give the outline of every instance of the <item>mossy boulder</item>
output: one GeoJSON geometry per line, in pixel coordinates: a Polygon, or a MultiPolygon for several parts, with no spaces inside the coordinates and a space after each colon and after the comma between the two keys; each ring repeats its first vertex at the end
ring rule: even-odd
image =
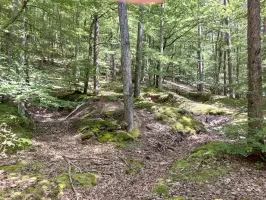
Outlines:
{"type": "Polygon", "coordinates": [[[221,107],[227,107],[236,109],[245,108],[247,107],[247,101],[242,99],[233,99],[225,97],[219,97],[215,98],[212,98],[206,103],[211,104],[221,107]]]}
{"type": "Polygon", "coordinates": [[[11,106],[6,104],[0,103],[0,114],[1,112],[0,119],[0,124],[5,123],[11,128],[13,133],[15,133],[18,137],[30,139],[32,137],[33,123],[31,120],[26,117],[19,114],[17,110],[17,107],[11,106]]]}
{"type": "Polygon", "coordinates": [[[126,171],[126,174],[135,174],[139,173],[141,169],[142,169],[144,164],[143,161],[131,160],[133,159],[127,161],[128,167],[126,171]]]}
{"type": "Polygon", "coordinates": [[[122,130],[121,126],[115,121],[104,120],[100,118],[98,119],[84,119],[81,124],[79,129],[79,133],[81,133],[81,138],[88,139],[92,137],[92,136],[96,136],[99,142],[103,143],[106,142],[120,142],[130,140],[132,140],[138,137],[139,137],[140,133],[138,127],[136,127],[131,133],[125,132],[127,131],[122,130]]]}
{"type": "Polygon", "coordinates": [[[208,181],[213,180],[218,177],[226,174],[230,169],[226,168],[226,166],[221,165],[215,161],[221,156],[225,154],[227,149],[230,145],[229,143],[221,142],[212,142],[200,147],[195,150],[191,155],[186,158],[188,159],[181,160],[176,162],[173,166],[169,176],[169,182],[184,181],[194,182],[199,184],[208,181]]]}
{"type": "Polygon", "coordinates": [[[164,106],[160,107],[154,106],[153,109],[156,115],[156,118],[163,121],[167,124],[171,126],[173,131],[175,132],[179,132],[195,134],[201,132],[206,132],[206,130],[203,124],[199,121],[182,110],[168,106],[164,106]]]}
{"type": "Polygon", "coordinates": [[[217,106],[207,105],[209,104],[196,103],[191,101],[187,101],[178,106],[179,109],[182,109],[190,113],[197,115],[230,115],[234,113],[228,109],[216,107],[217,106]]]}

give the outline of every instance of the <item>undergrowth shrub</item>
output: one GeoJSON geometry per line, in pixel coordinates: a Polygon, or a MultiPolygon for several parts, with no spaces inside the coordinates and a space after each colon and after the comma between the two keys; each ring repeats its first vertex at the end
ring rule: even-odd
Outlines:
{"type": "Polygon", "coordinates": [[[19,150],[23,150],[25,147],[30,146],[30,142],[27,140],[19,138],[16,134],[12,132],[11,128],[5,123],[2,123],[0,126],[0,154],[5,154],[14,153],[19,150]]]}

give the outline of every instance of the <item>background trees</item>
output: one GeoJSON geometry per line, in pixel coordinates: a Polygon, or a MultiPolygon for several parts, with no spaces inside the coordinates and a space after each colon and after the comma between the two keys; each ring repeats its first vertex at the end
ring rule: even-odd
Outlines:
{"type": "MultiPolygon", "coordinates": [[[[246,28],[247,24],[246,18],[247,12],[246,5],[243,0],[230,1],[224,0],[190,0],[185,2],[180,0],[170,0],[165,3],[142,6],[136,5],[128,5],[128,19],[131,48],[130,54],[132,63],[131,67],[135,72],[134,78],[135,84],[135,97],[139,96],[140,81],[148,81],[152,85],[162,88],[164,80],[170,80],[174,82],[180,82],[197,87],[200,92],[205,91],[220,95],[227,95],[231,98],[245,98],[248,87],[247,80],[246,28]]],[[[51,79],[55,79],[58,86],[82,91],[86,93],[92,89],[96,91],[100,90],[99,79],[104,76],[108,80],[114,80],[121,77],[121,61],[120,40],[122,32],[120,31],[116,3],[108,0],[98,2],[90,0],[81,1],[75,0],[65,1],[61,0],[51,1],[25,0],[21,1],[1,1],[0,43],[1,63],[1,73],[2,81],[14,80],[31,85],[51,85],[51,79]],[[60,75],[52,74],[59,66],[63,68],[60,75]]]]}

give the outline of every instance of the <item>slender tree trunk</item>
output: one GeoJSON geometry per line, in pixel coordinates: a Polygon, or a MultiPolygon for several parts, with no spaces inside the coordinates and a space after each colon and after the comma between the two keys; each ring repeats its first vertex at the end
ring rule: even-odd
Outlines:
{"type": "MultiPolygon", "coordinates": [[[[161,14],[160,31],[160,54],[163,55],[164,51],[164,11],[165,5],[163,2],[161,5],[161,14]]],[[[157,84],[159,89],[162,89],[163,77],[163,65],[161,61],[159,61],[158,66],[159,75],[158,76],[158,82],[157,84]]]]}
{"type": "Polygon", "coordinates": [[[93,53],[92,45],[93,47],[92,42],[92,34],[93,30],[94,20],[92,20],[89,31],[88,48],[88,62],[85,69],[85,75],[84,82],[83,93],[86,94],[87,94],[88,88],[89,78],[90,72],[90,68],[92,65],[92,51],[93,53]]]}
{"type": "Polygon", "coordinates": [[[204,82],[203,77],[203,61],[202,48],[202,44],[201,40],[202,32],[201,24],[199,22],[198,27],[198,38],[199,36],[198,41],[198,75],[199,73],[198,78],[198,90],[201,92],[203,92],[203,87],[204,89],[203,82],[204,82]]]}
{"type": "Polygon", "coordinates": [[[262,85],[262,77],[261,54],[261,41],[260,32],[261,28],[260,7],[260,0],[248,0],[248,79],[249,77],[248,84],[248,123],[249,131],[248,129],[249,136],[252,136],[259,131],[263,130],[263,108],[262,85]]]}
{"type": "MultiPolygon", "coordinates": [[[[112,77],[112,81],[115,81],[116,79],[116,70],[115,59],[115,55],[113,52],[111,55],[111,65],[112,77]]],[[[111,50],[114,51],[115,50],[115,46],[112,41],[111,46],[111,50]]],[[[113,36],[114,36],[112,31],[111,33],[111,37],[113,41],[113,36]]]]}
{"type": "Polygon", "coordinates": [[[99,48],[99,21],[97,13],[95,16],[94,14],[94,23],[95,27],[94,32],[94,65],[95,69],[94,74],[94,92],[98,93],[100,85],[99,84],[99,66],[98,62],[99,48]]]}
{"type": "Polygon", "coordinates": [[[130,132],[133,130],[134,126],[134,120],[133,99],[133,95],[132,80],[131,69],[130,48],[129,32],[128,28],[127,9],[125,1],[118,3],[119,21],[120,26],[121,48],[121,62],[123,74],[123,78],[124,108],[124,113],[125,121],[127,124],[127,131],[130,132]]]}
{"type": "Polygon", "coordinates": [[[223,65],[224,79],[224,95],[227,96],[227,78],[226,65],[227,67],[226,63],[227,55],[227,51],[224,51],[224,61],[223,65]]]}
{"type": "Polygon", "coordinates": [[[142,58],[142,51],[143,33],[143,25],[142,20],[144,11],[144,7],[142,4],[139,9],[140,11],[140,17],[138,25],[138,29],[137,46],[136,57],[135,74],[135,82],[134,93],[134,97],[137,98],[140,96],[140,86],[141,76],[142,58]]]}
{"type": "MultiPolygon", "coordinates": [[[[76,60],[73,70],[74,83],[75,87],[76,87],[78,86],[80,74],[80,69],[78,65],[77,64],[79,53],[79,47],[80,43],[79,45],[80,40],[78,34],[75,42],[75,62],[76,60]]],[[[79,7],[79,3],[77,3],[76,8],[75,24],[75,28],[79,28],[79,13],[80,15],[79,7]]],[[[74,88],[76,89],[78,88],[76,88],[74,88]]]]}
{"type": "MultiPolygon", "coordinates": [[[[236,52],[237,57],[236,60],[237,58],[236,71],[236,84],[239,84],[239,77],[240,73],[239,75],[240,71],[240,47],[237,47],[237,54],[236,52]]],[[[235,96],[237,97],[235,98],[240,98],[239,92],[237,90],[235,96]]]]}
{"type": "MultiPolygon", "coordinates": [[[[21,47],[23,50],[20,55],[20,62],[22,66],[22,68],[24,72],[25,78],[25,82],[28,83],[29,83],[29,73],[28,64],[26,58],[27,60],[27,55],[26,44],[27,40],[26,27],[26,20],[25,16],[23,16],[22,21],[21,27],[22,31],[21,36],[21,47]]],[[[21,0],[22,5],[24,5],[24,0],[21,0]]]]}
{"type": "MultiPolygon", "coordinates": [[[[229,90],[229,94],[230,98],[234,98],[235,96],[235,92],[233,88],[234,81],[233,78],[233,69],[231,53],[231,37],[229,21],[229,17],[226,17],[225,22],[225,23],[227,26],[227,32],[225,33],[225,37],[227,45],[227,51],[228,67],[228,76],[229,90]]],[[[228,6],[228,0],[224,0],[224,5],[227,6],[228,6]]]]}

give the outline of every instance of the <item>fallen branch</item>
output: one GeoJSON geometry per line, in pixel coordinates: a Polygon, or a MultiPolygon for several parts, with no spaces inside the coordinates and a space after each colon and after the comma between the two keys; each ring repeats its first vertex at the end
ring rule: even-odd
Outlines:
{"type": "Polygon", "coordinates": [[[67,162],[68,166],[68,173],[69,179],[71,186],[73,192],[74,192],[76,200],[78,200],[78,195],[76,190],[73,184],[73,182],[71,174],[71,163],[73,166],[73,162],[72,164],[64,155],[63,157],[66,162],[67,162]]]}

